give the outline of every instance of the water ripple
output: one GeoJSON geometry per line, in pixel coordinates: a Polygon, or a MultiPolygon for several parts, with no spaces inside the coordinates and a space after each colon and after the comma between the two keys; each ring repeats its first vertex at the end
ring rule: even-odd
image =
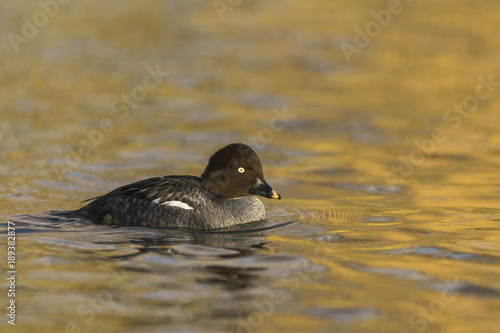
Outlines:
{"type": "Polygon", "coordinates": [[[479,254],[475,253],[461,252],[455,252],[444,248],[438,247],[414,246],[412,247],[408,247],[391,250],[383,251],[380,253],[385,254],[394,255],[398,256],[403,255],[418,255],[432,257],[475,262],[493,264],[500,264],[500,257],[489,255],[479,254]]]}

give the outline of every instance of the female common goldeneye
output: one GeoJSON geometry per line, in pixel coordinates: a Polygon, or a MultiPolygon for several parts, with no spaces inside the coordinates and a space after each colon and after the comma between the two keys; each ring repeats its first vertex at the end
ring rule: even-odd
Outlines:
{"type": "Polygon", "coordinates": [[[269,198],[281,199],[280,195],[270,187],[264,179],[263,171],[258,155],[247,145],[238,143],[223,147],[211,156],[207,166],[201,177],[191,176],[166,176],[147,179],[120,187],[104,195],[87,200],[94,200],[78,210],[72,211],[72,215],[86,218],[100,224],[166,228],[181,228],[203,230],[218,229],[265,219],[265,208],[262,202],[252,195],[258,195],[269,198]]]}

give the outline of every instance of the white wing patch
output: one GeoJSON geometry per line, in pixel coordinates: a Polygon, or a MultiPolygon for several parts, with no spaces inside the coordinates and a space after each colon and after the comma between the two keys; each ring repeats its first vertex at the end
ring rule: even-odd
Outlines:
{"type": "Polygon", "coordinates": [[[173,207],[177,207],[188,210],[192,210],[194,208],[185,203],[180,201],[168,201],[163,203],[162,204],[162,205],[173,206],[173,207]]]}
{"type": "Polygon", "coordinates": [[[152,200],[153,203],[167,206],[171,206],[180,208],[188,210],[190,210],[195,209],[182,201],[168,201],[161,203],[160,204],[161,199],[159,198],[152,200]]]}

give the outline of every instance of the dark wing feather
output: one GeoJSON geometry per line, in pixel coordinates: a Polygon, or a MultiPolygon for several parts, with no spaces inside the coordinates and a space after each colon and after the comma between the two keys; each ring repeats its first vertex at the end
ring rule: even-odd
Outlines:
{"type": "Polygon", "coordinates": [[[150,226],[164,224],[160,217],[168,212],[170,220],[182,219],[182,215],[191,212],[176,207],[164,206],[160,204],[169,201],[180,201],[187,204],[192,207],[196,207],[204,191],[200,184],[200,178],[192,176],[170,176],[166,177],[159,177],[142,180],[137,182],[120,187],[104,195],[88,200],[94,200],[79,210],[80,214],[100,223],[111,224],[140,225],[144,224],[150,226]]]}
{"type": "Polygon", "coordinates": [[[199,177],[189,176],[170,176],[166,177],[159,177],[141,180],[137,182],[122,186],[105,195],[85,200],[87,201],[94,200],[94,202],[102,203],[111,197],[124,195],[151,201],[158,199],[162,202],[173,200],[179,200],[184,198],[188,198],[193,191],[200,187],[199,183],[200,179],[199,177]]]}

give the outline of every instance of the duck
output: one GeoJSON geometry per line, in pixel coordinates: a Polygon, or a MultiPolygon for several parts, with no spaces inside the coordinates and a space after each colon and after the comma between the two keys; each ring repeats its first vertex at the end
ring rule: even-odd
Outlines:
{"type": "Polygon", "coordinates": [[[259,157],[251,147],[242,143],[233,143],[219,149],[209,158],[207,166],[201,176],[179,175],[162,176],[142,180],[119,187],[106,194],[83,201],[89,203],[82,208],[72,211],[70,215],[88,219],[98,224],[122,226],[202,230],[210,230],[223,229],[247,223],[265,220],[266,214],[265,206],[257,196],[273,199],[282,199],[280,195],[266,182],[259,157]]]}

